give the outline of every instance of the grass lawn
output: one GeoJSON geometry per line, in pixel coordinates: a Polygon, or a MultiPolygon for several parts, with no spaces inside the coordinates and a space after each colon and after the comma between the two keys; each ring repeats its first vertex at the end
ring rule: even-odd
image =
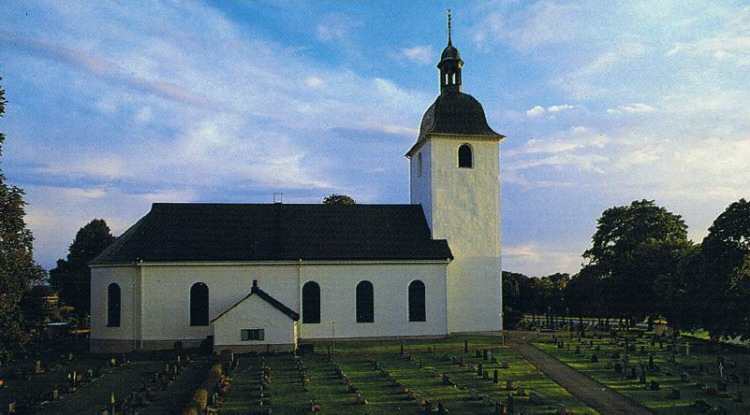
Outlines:
{"type": "Polygon", "coordinates": [[[748,355],[726,352],[721,354],[724,360],[724,379],[727,384],[727,394],[718,394],[719,370],[717,360],[719,353],[710,351],[706,343],[693,342],[687,356],[684,346],[678,346],[674,364],[669,361],[672,354],[666,343],[660,349],[658,341],[652,345],[650,334],[639,338],[635,335],[629,336],[628,345],[636,345],[628,353],[628,366],[636,368],[637,375],[635,379],[625,379],[623,375],[615,372],[615,364],[622,364],[622,359],[625,354],[624,340],[620,340],[619,345],[611,338],[606,337],[601,339],[584,338],[579,344],[577,338],[571,339],[568,333],[556,333],[557,338],[566,344],[561,349],[555,342],[539,342],[534,345],[562,362],[597,381],[650,408],[659,414],[675,415],[680,414],[699,413],[691,407],[697,400],[704,400],[714,408],[724,407],[731,414],[750,414],[750,405],[748,401],[750,386],[744,385],[742,377],[748,373],[748,355]],[[650,390],[640,383],[641,364],[646,365],[646,382],[656,381],[660,385],[660,390],[650,390]],[[649,353],[653,355],[653,360],[658,370],[648,370],[649,353]],[[672,389],[679,390],[680,399],[668,399],[672,389]],[[744,403],[734,402],[738,390],[743,393],[744,403]],[[599,362],[595,363],[591,362],[591,357],[594,353],[598,356],[599,362]],[[730,378],[737,380],[732,375],[739,376],[739,382],[731,382],[730,378]],[[683,373],[687,374],[687,380],[680,379],[683,373]],[[576,347],[580,347],[580,354],[576,356],[576,347]],[[615,357],[614,352],[619,353],[620,357],[615,357]]]}
{"type": "Polygon", "coordinates": [[[349,342],[337,344],[332,357],[327,357],[327,345],[317,345],[317,353],[299,357],[309,382],[305,385],[292,355],[266,356],[239,356],[240,364],[231,374],[233,380],[232,387],[221,410],[220,414],[240,414],[261,409],[260,400],[261,366],[264,362],[270,369],[271,378],[267,389],[273,413],[303,413],[308,407],[308,401],[319,403],[324,412],[342,414],[359,414],[422,413],[423,409],[413,396],[417,394],[437,406],[440,401],[454,414],[490,414],[494,408],[485,406],[482,400],[472,399],[471,388],[493,400],[505,403],[510,392],[505,390],[506,380],[511,380],[525,388],[527,396],[516,398],[516,409],[524,413],[543,414],[555,414],[559,403],[578,414],[595,413],[505,346],[500,346],[496,337],[453,337],[448,339],[403,342],[405,355],[400,355],[402,342],[349,342]],[[451,361],[450,357],[474,365],[481,363],[491,376],[494,369],[498,369],[500,382],[496,384],[451,361]],[[357,404],[357,393],[350,392],[339,370],[366,400],[368,405],[357,404]],[[475,355],[476,351],[487,348],[498,359],[496,364],[475,355]],[[458,386],[443,385],[440,375],[444,373],[458,386]],[[531,403],[528,394],[531,390],[539,397],[541,403],[531,403]],[[469,352],[464,354],[464,339],[469,341],[469,352]],[[499,368],[500,362],[506,362],[511,366],[506,369],[499,368]]]}

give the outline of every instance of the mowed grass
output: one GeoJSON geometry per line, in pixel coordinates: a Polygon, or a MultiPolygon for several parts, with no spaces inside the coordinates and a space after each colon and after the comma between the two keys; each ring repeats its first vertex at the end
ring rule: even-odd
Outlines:
{"type": "Polygon", "coordinates": [[[316,353],[299,357],[309,381],[305,387],[292,355],[262,356],[239,356],[240,363],[232,373],[232,388],[220,410],[221,414],[251,413],[261,410],[260,399],[261,366],[265,363],[270,369],[271,379],[267,389],[273,413],[304,413],[309,411],[309,402],[317,403],[325,413],[358,414],[423,413],[424,409],[409,391],[418,394],[436,407],[439,401],[454,414],[491,414],[495,409],[485,405],[482,400],[472,400],[471,389],[475,389],[493,401],[506,403],[508,394],[516,395],[516,390],[505,391],[506,379],[526,388],[527,396],[515,398],[517,411],[528,414],[556,414],[559,402],[575,413],[590,414],[596,413],[542,374],[508,348],[499,344],[496,337],[475,336],[416,341],[350,342],[336,344],[335,350],[328,357],[328,345],[317,345],[316,353]],[[483,363],[483,369],[491,373],[498,368],[500,382],[496,384],[450,361],[451,356],[468,364],[483,363]],[[367,401],[366,405],[357,404],[357,393],[352,393],[339,374],[337,367],[367,401]],[[476,356],[476,350],[489,349],[499,362],[494,363],[476,356]],[[439,375],[445,373],[458,387],[445,385],[439,375]],[[528,394],[531,390],[541,398],[542,403],[531,403],[528,394]],[[464,339],[469,342],[469,353],[464,353],[464,339]],[[507,362],[511,367],[501,370],[500,362],[507,362]],[[402,344],[406,355],[401,355],[402,344]]]}
{"type": "Polygon", "coordinates": [[[653,410],[659,414],[671,415],[700,413],[691,406],[698,400],[704,400],[714,408],[724,407],[730,414],[750,414],[750,406],[748,402],[749,386],[743,385],[741,375],[748,372],[748,355],[727,352],[720,355],[725,359],[724,372],[726,382],[731,374],[740,375],[740,382],[728,382],[727,397],[719,397],[713,391],[718,390],[719,374],[717,359],[718,353],[710,352],[706,344],[691,348],[689,357],[685,355],[683,347],[678,347],[675,365],[669,362],[670,353],[665,343],[661,349],[657,341],[652,347],[649,335],[639,339],[635,337],[628,343],[635,342],[636,351],[628,351],[629,366],[636,366],[638,376],[634,379],[626,379],[614,370],[614,364],[620,361],[625,352],[624,344],[615,345],[614,340],[609,338],[598,339],[584,338],[580,344],[576,338],[570,339],[567,333],[557,333],[558,338],[566,343],[565,348],[560,349],[553,343],[539,342],[534,345],[569,366],[653,410]],[[658,371],[646,370],[646,382],[656,381],[659,385],[660,390],[649,390],[638,379],[641,373],[640,364],[648,365],[648,353],[653,354],[658,371]],[[673,388],[680,391],[680,399],[669,399],[668,396],[673,388]],[[742,392],[744,402],[733,402],[738,390],[742,392]],[[607,353],[620,352],[620,358],[607,358],[607,353]],[[596,352],[599,363],[590,362],[590,356],[596,352]],[[688,373],[689,381],[681,381],[681,373],[688,373]],[[575,356],[576,345],[581,347],[580,357],[575,356]],[[699,370],[702,361],[705,371],[699,370]],[[706,390],[702,385],[709,387],[712,391],[706,390]],[[593,350],[598,346],[600,351],[593,350]]]}

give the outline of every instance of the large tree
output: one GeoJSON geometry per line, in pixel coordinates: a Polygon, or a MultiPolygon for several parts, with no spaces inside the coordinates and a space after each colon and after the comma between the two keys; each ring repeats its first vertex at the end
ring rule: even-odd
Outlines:
{"type": "Polygon", "coordinates": [[[750,202],[742,199],[733,203],[721,214],[717,217],[703,241],[701,251],[704,263],[700,300],[694,305],[702,307],[703,327],[711,332],[711,336],[741,336],[746,339],[750,339],[750,202]]]}
{"type": "Polygon", "coordinates": [[[605,296],[610,305],[615,316],[635,320],[648,316],[652,318],[662,311],[655,288],[655,281],[675,272],[677,264],[691,244],[687,237],[687,227],[681,217],[658,206],[652,200],[632,201],[629,206],[619,206],[605,210],[598,221],[597,229],[592,238],[592,247],[584,252],[584,256],[589,262],[583,266],[582,273],[589,273],[593,278],[602,280],[605,296]]]}
{"type": "Polygon", "coordinates": [[[355,200],[349,196],[340,194],[332,194],[329,196],[323,198],[323,204],[328,205],[352,205],[357,204],[355,200]]]}
{"type": "MultiPolygon", "coordinates": [[[[6,183],[1,169],[0,171],[0,352],[12,352],[20,350],[28,341],[31,333],[20,306],[21,301],[28,292],[33,284],[42,282],[45,272],[33,261],[33,237],[24,220],[25,213],[23,197],[24,193],[21,188],[6,183]]],[[[0,86],[0,117],[4,116],[4,107],[6,103],[5,92],[0,86]]],[[[0,157],[2,154],[2,147],[5,137],[0,132],[0,157]]]]}
{"type": "Polygon", "coordinates": [[[66,304],[74,307],[74,312],[80,316],[90,313],[90,282],[91,274],[88,263],[115,241],[115,237],[111,234],[109,227],[103,219],[94,219],[79,230],[69,248],[67,259],[58,259],[56,268],[50,270],[50,284],[60,292],[60,296],[66,304]]]}

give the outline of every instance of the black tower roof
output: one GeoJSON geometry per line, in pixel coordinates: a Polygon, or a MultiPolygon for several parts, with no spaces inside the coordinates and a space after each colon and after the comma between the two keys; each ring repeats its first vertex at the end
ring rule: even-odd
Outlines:
{"type": "Polygon", "coordinates": [[[440,94],[424,114],[421,122],[419,136],[417,142],[406,155],[411,156],[420,143],[433,134],[464,136],[475,136],[502,139],[504,136],[496,132],[488,125],[482,105],[472,96],[461,92],[462,84],[461,72],[463,64],[458,49],[452,45],[450,11],[448,11],[448,43],[441,55],[440,61],[437,65],[440,72],[440,94]]]}

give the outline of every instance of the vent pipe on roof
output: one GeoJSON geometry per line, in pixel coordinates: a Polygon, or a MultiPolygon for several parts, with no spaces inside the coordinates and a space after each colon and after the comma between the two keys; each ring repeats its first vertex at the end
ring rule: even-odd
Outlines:
{"type": "Polygon", "coordinates": [[[258,281],[259,280],[255,279],[253,281],[253,288],[258,288],[258,281]]]}

